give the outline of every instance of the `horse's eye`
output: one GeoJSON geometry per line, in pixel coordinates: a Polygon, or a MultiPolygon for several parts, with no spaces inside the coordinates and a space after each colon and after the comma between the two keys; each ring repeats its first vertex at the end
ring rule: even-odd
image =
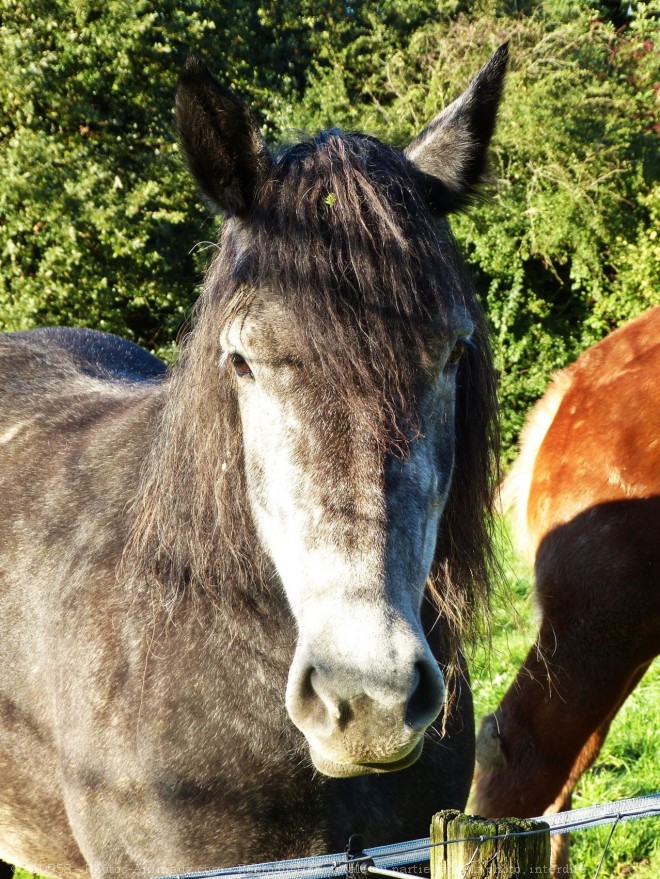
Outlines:
{"type": "Polygon", "coordinates": [[[252,376],[252,371],[248,363],[242,356],[237,353],[233,353],[231,356],[231,360],[234,367],[235,372],[238,377],[252,376]]]}
{"type": "Polygon", "coordinates": [[[461,359],[465,352],[467,345],[466,340],[459,339],[451,351],[448,358],[448,364],[455,364],[461,359]]]}

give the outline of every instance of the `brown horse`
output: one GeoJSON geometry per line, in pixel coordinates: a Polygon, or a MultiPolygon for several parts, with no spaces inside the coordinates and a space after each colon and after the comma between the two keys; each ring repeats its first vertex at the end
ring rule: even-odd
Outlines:
{"type": "Polygon", "coordinates": [[[531,816],[570,809],[571,794],[580,776],[596,759],[614,716],[660,650],[660,306],[642,315],[585,352],[572,366],[560,373],[532,412],[523,436],[521,453],[502,489],[504,506],[516,505],[515,533],[535,560],[535,594],[542,619],[537,641],[497,710],[483,720],[477,742],[476,810],[487,816],[531,816]]]}
{"type": "Polygon", "coordinates": [[[459,639],[486,596],[495,435],[494,377],[484,320],[445,219],[469,200],[482,175],[504,80],[507,50],[503,46],[464,92],[402,152],[364,135],[332,130],[271,155],[250,113],[195,60],[185,70],[177,99],[177,126],[187,161],[208,203],[227,217],[183,357],[172,371],[133,344],[92,331],[52,329],[6,335],[0,342],[0,497],[0,856],[33,870],[56,876],[156,875],[338,850],[355,831],[371,845],[424,835],[434,809],[465,804],[473,769],[475,728],[459,639]]]}

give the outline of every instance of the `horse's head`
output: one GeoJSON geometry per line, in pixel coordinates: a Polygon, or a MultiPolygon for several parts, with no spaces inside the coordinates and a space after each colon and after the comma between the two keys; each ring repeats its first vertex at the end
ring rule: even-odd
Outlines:
{"type": "Polygon", "coordinates": [[[206,295],[221,303],[216,358],[219,380],[232,384],[250,514],[263,549],[274,565],[297,626],[298,638],[285,698],[290,717],[307,738],[315,766],[326,775],[346,776],[404,768],[421,754],[424,732],[442,710],[446,686],[422,628],[421,611],[428,579],[435,577],[444,608],[469,603],[467,582],[482,566],[484,501],[488,494],[488,427],[492,411],[492,374],[481,316],[443,216],[464,204],[480,180],[507,64],[505,46],[484,67],[464,94],[441,114],[402,152],[367,136],[330,131],[271,156],[250,114],[195,61],[188,64],[177,97],[177,126],[188,163],[207,201],[226,216],[220,254],[209,274],[206,295]]]}

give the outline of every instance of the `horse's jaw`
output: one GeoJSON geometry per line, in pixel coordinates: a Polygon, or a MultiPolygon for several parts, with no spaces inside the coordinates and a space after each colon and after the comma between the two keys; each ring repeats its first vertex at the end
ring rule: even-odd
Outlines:
{"type": "Polygon", "coordinates": [[[401,757],[394,757],[390,760],[385,761],[345,762],[338,762],[325,756],[310,746],[310,757],[315,768],[324,775],[335,778],[348,778],[367,775],[391,773],[405,769],[413,765],[420,758],[423,748],[423,737],[421,737],[408,753],[401,757]]]}

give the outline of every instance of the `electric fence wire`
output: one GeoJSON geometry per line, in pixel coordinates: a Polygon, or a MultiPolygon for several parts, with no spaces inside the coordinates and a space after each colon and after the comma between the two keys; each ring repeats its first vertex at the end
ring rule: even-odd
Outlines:
{"type": "MultiPolygon", "coordinates": [[[[282,879],[333,879],[346,875],[348,862],[346,853],[333,854],[196,872],[175,874],[159,879],[253,879],[266,876],[282,879]]],[[[620,822],[660,816],[660,793],[586,807],[567,812],[546,815],[533,819],[547,823],[551,835],[567,833],[620,822]]],[[[387,876],[397,876],[392,867],[402,867],[430,860],[431,841],[427,838],[365,849],[362,856],[351,860],[352,864],[365,861],[365,872],[387,876]],[[366,861],[374,862],[373,866],[367,868],[366,861]]],[[[515,836],[523,836],[546,832],[545,827],[536,830],[515,831],[488,838],[493,839],[515,836]]],[[[434,843],[433,847],[464,842],[479,842],[482,838],[477,837],[434,843]]]]}

